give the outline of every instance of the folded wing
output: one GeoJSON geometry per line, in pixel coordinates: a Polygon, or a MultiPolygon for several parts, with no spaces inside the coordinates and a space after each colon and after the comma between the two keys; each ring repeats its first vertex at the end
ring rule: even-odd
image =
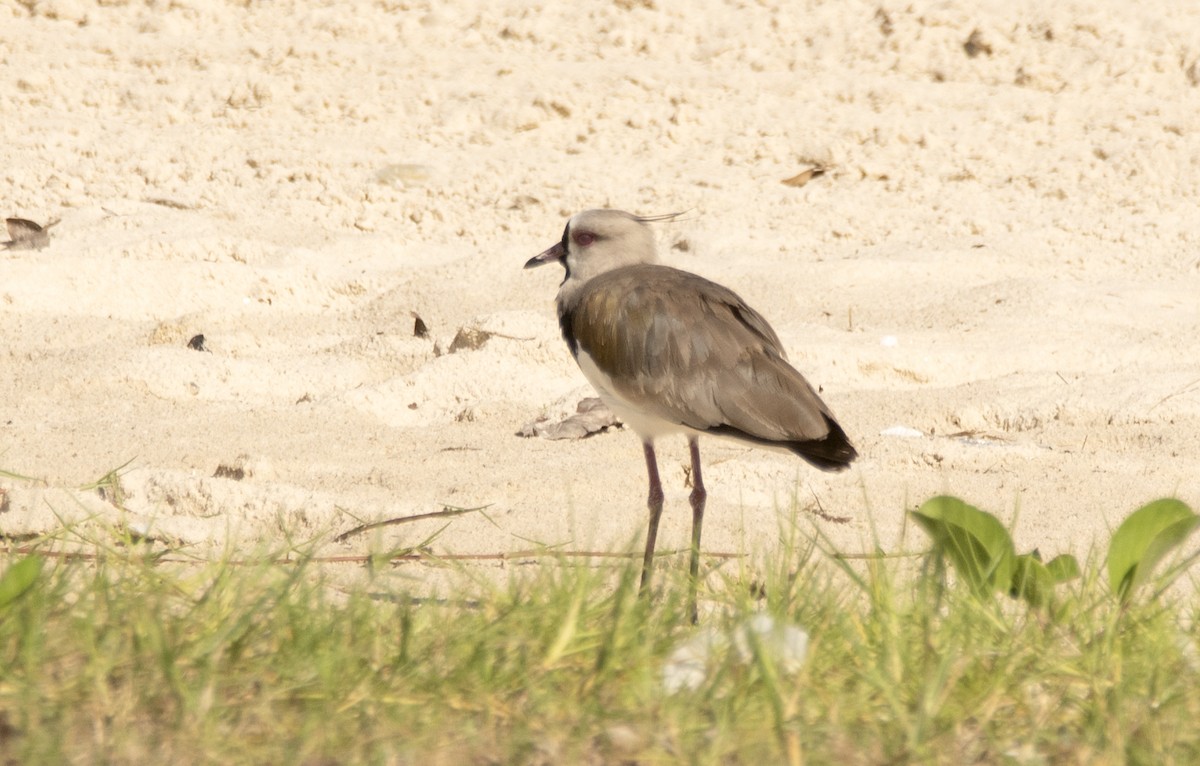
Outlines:
{"type": "Polygon", "coordinates": [[[730,290],[698,276],[662,266],[642,265],[611,271],[589,281],[570,305],[559,307],[564,334],[576,353],[576,342],[610,378],[617,393],[657,417],[698,431],[733,437],[759,445],[788,449],[822,470],[841,470],[858,454],[826,405],[799,372],[789,365],[777,336],[764,319],[730,290]]]}

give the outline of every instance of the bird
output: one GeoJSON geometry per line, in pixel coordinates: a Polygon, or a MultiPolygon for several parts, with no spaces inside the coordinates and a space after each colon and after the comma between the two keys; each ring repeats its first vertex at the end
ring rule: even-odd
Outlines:
{"type": "Polygon", "coordinates": [[[689,568],[691,621],[698,619],[696,596],[701,536],[707,494],[702,478],[699,438],[702,434],[726,437],[756,446],[787,450],[822,471],[844,471],[858,454],[831,411],[799,371],[790,365],[778,336],[765,319],[733,291],[696,274],[659,264],[651,223],[676,220],[680,213],[645,217],[614,209],[589,209],[569,217],[560,240],[525,263],[527,269],[558,262],[566,271],[555,300],[561,333],[584,376],[614,413],[641,438],[649,485],[647,503],[649,514],[640,586],[644,595],[651,580],[658,527],[664,501],[654,444],[658,437],[681,433],[688,437],[692,489],[689,499],[693,515],[689,568]]]}

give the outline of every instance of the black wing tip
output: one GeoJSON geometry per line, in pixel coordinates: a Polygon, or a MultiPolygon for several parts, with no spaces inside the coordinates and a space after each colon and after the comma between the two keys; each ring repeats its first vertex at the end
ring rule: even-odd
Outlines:
{"type": "Polygon", "coordinates": [[[818,469],[828,472],[840,472],[846,470],[858,456],[857,451],[847,442],[835,445],[831,450],[827,440],[792,443],[789,447],[791,451],[818,469]]]}
{"type": "Polygon", "coordinates": [[[858,453],[839,424],[831,418],[826,416],[829,432],[823,439],[794,442],[787,445],[788,449],[818,469],[830,472],[844,471],[858,457],[858,453]]]}
{"type": "Polygon", "coordinates": [[[858,457],[858,453],[838,423],[826,416],[829,433],[820,439],[789,441],[779,441],[757,437],[728,425],[707,428],[707,433],[730,437],[762,446],[786,449],[820,470],[830,472],[839,472],[845,470],[858,457]]]}

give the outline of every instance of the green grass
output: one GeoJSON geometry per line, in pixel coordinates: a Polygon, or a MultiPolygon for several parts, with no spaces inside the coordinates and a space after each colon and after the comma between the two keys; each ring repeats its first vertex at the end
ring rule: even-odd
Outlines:
{"type": "MultiPolygon", "coordinates": [[[[1053,604],[1040,610],[1006,597],[981,599],[968,587],[946,586],[939,568],[888,557],[847,563],[798,543],[805,534],[792,535],[759,563],[724,562],[702,590],[702,626],[726,629],[759,610],[804,627],[811,637],[807,661],[791,676],[760,650],[749,664],[718,657],[700,688],[669,695],[662,687],[662,665],[674,647],[696,632],[687,615],[685,566],[663,557],[654,598],[637,598],[637,563],[543,559],[535,565],[511,567],[505,577],[465,567],[442,600],[406,594],[420,565],[384,566],[346,586],[345,565],[225,561],[172,564],[138,553],[138,546],[104,548],[95,561],[42,556],[0,590],[0,763],[378,763],[447,764],[708,763],[1159,764],[1200,762],[1200,633],[1190,622],[1194,593],[1121,604],[1101,576],[1103,561],[1086,560],[1082,578],[1057,586],[1053,604]]],[[[26,557],[0,553],[0,568],[9,570],[26,557]]]]}

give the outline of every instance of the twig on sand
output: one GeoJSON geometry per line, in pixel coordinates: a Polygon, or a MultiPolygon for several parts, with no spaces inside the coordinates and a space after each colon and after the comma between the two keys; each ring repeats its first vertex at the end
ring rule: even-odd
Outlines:
{"type": "Polygon", "coordinates": [[[1200,377],[1199,379],[1194,380],[1177,390],[1165,396],[1147,410],[1147,414],[1166,402],[1171,399],[1189,392],[1194,387],[1198,384],[1200,384],[1200,377]]]}
{"type": "Polygon", "coordinates": [[[361,525],[338,535],[334,538],[334,542],[342,542],[353,536],[373,529],[434,518],[442,518],[482,511],[491,506],[489,505],[465,508],[446,506],[440,511],[395,518],[361,525]]]}
{"type": "MultiPolygon", "coordinates": [[[[547,558],[575,559],[580,558],[600,558],[641,559],[643,554],[606,551],[567,551],[550,548],[537,548],[506,552],[467,554],[437,554],[419,551],[379,555],[364,554],[337,556],[287,556],[271,559],[228,559],[220,562],[231,566],[247,566],[264,564],[313,564],[366,563],[383,559],[393,563],[409,562],[470,561],[502,561],[547,558]]],[[[82,551],[55,551],[42,549],[37,546],[0,546],[0,554],[32,555],[67,561],[103,561],[117,557],[110,553],[97,553],[82,551]]],[[[201,564],[197,559],[164,556],[154,558],[154,564],[201,564]]],[[[703,552],[706,558],[726,560],[740,558],[746,554],[727,552],[703,552]]],[[[691,549],[680,548],[672,551],[663,551],[664,555],[683,554],[691,549]]]]}

